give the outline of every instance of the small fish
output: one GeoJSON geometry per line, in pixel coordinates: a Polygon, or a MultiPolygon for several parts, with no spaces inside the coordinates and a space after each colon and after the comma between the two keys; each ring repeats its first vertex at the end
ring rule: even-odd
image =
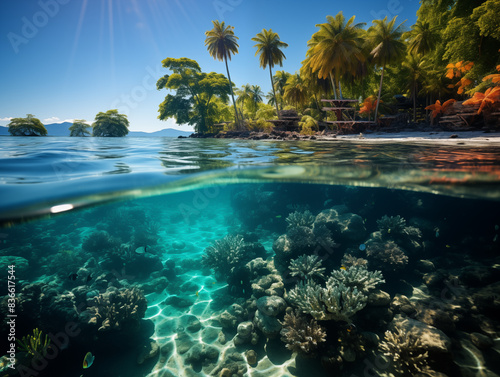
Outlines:
{"type": "Polygon", "coordinates": [[[346,267],[342,265],[340,268],[340,269],[345,271],[348,269],[346,267]]]}
{"type": "Polygon", "coordinates": [[[364,244],[360,244],[359,246],[359,250],[362,251],[364,251],[366,249],[366,245],[364,244]]]}
{"type": "Polygon", "coordinates": [[[388,232],[389,233],[391,233],[391,229],[389,227],[388,232]]]}
{"type": "Polygon", "coordinates": [[[138,254],[144,254],[146,251],[146,247],[142,246],[140,247],[139,247],[134,251],[138,254]]]}
{"type": "Polygon", "coordinates": [[[278,215],[275,217],[279,219],[283,217],[281,215],[278,215]]]}
{"type": "Polygon", "coordinates": [[[217,283],[214,281],[213,280],[212,285],[215,285],[217,283]]]}
{"type": "Polygon", "coordinates": [[[494,231],[498,231],[499,229],[499,225],[495,225],[494,229],[496,230],[494,231]]]}
{"type": "Polygon", "coordinates": [[[437,227],[433,230],[435,230],[435,237],[438,238],[440,234],[439,231],[440,231],[438,227],[437,227]]]}
{"type": "Polygon", "coordinates": [[[493,242],[496,242],[498,238],[498,234],[496,234],[493,239],[493,242]]]}
{"type": "Polygon", "coordinates": [[[195,295],[196,293],[196,297],[199,297],[199,291],[196,291],[195,295]]]}
{"type": "Polygon", "coordinates": [[[451,246],[447,244],[446,247],[447,248],[451,248],[451,246]]]}
{"type": "Polygon", "coordinates": [[[77,279],[78,275],[75,273],[71,273],[73,274],[70,274],[68,278],[73,281],[75,281],[77,279]]]}
{"type": "Polygon", "coordinates": [[[346,331],[349,333],[350,333],[355,330],[356,330],[356,326],[354,324],[350,324],[346,327],[346,331]]]}
{"type": "Polygon", "coordinates": [[[242,280],[241,279],[240,283],[242,286],[244,284],[242,280]]]}
{"type": "Polygon", "coordinates": [[[93,356],[91,352],[87,352],[87,353],[84,358],[83,363],[83,369],[87,369],[88,368],[93,364],[95,357],[96,356],[93,356]]]}

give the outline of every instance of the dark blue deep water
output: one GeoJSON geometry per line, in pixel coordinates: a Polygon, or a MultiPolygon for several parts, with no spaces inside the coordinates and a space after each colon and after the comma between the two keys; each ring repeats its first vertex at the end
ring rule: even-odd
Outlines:
{"type": "Polygon", "coordinates": [[[500,147],[457,140],[428,144],[423,142],[325,141],[306,142],[152,138],[24,138],[0,137],[0,311],[4,319],[0,327],[0,376],[350,376],[500,376],[500,147]]]}

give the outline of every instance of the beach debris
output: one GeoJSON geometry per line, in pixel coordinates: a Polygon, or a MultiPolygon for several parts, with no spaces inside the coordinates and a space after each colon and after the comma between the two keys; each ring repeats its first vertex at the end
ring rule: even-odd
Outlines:
{"type": "Polygon", "coordinates": [[[87,353],[84,358],[83,363],[83,369],[86,369],[90,367],[93,363],[95,359],[95,357],[91,352],[87,352],[87,353]]]}

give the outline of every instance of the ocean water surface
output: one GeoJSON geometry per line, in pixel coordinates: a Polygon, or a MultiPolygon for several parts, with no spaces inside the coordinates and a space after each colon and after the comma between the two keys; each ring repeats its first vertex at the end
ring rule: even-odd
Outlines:
{"type": "Polygon", "coordinates": [[[1,339],[16,338],[13,361],[9,344],[1,350],[0,369],[4,376],[371,376],[500,376],[500,240],[500,148],[457,140],[438,143],[315,141],[306,142],[152,138],[0,138],[0,280],[5,288],[0,311],[15,322],[2,322],[1,339]]]}

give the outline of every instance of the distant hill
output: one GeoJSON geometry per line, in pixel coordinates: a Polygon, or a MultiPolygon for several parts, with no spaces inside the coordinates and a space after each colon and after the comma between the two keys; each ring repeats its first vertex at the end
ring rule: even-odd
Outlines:
{"type": "MultiPolygon", "coordinates": [[[[162,130],[150,133],[137,131],[130,131],[128,136],[135,137],[169,137],[188,136],[193,132],[182,131],[170,128],[167,128],[162,130]]],[[[70,132],[69,127],[73,124],[68,122],[59,123],[47,124],[45,126],[48,132],[48,136],[69,136],[70,132]]],[[[0,136],[9,135],[8,131],[8,127],[0,126],[0,136]]]]}
{"type": "Polygon", "coordinates": [[[159,131],[152,132],[150,133],[138,131],[130,131],[128,135],[128,136],[135,137],[169,137],[188,136],[192,134],[194,132],[190,132],[182,131],[170,128],[166,128],[159,131]]]}

